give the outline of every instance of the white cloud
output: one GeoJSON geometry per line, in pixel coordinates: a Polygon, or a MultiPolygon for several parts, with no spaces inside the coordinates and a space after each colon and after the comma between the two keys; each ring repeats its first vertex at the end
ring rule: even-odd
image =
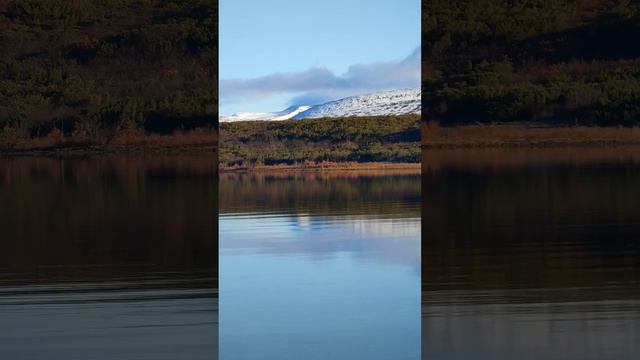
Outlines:
{"type": "Polygon", "coordinates": [[[269,97],[274,95],[293,94],[290,103],[294,104],[298,103],[318,103],[352,95],[389,89],[416,87],[420,86],[420,73],[421,69],[420,56],[420,46],[405,58],[397,61],[351,65],[343,75],[337,75],[326,68],[320,67],[311,68],[301,72],[277,73],[250,79],[221,79],[220,84],[220,100],[225,103],[269,97]]]}

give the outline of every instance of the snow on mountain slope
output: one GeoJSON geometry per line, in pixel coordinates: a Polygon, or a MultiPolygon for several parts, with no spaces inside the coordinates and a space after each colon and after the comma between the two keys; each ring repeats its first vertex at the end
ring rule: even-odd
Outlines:
{"type": "Polygon", "coordinates": [[[279,112],[265,113],[267,112],[255,113],[238,113],[228,117],[221,117],[220,122],[243,121],[254,121],[299,119],[326,117],[363,116],[414,114],[421,112],[421,89],[401,89],[349,97],[334,101],[312,106],[307,105],[301,106],[293,106],[279,112]]]}
{"type": "Polygon", "coordinates": [[[279,112],[259,112],[255,113],[249,112],[236,113],[228,117],[221,117],[220,120],[222,122],[245,121],[255,121],[278,120],[285,120],[290,119],[299,114],[311,108],[311,106],[293,106],[279,112]]]}
{"type": "Polygon", "coordinates": [[[273,120],[285,120],[290,119],[296,116],[301,113],[305,112],[311,108],[311,106],[304,105],[306,106],[297,106],[291,107],[283,111],[277,116],[272,119],[273,120]]]}
{"type": "Polygon", "coordinates": [[[397,115],[421,112],[421,89],[402,89],[349,97],[342,99],[315,106],[293,117],[295,119],[326,117],[363,116],[388,115],[397,115]]]}

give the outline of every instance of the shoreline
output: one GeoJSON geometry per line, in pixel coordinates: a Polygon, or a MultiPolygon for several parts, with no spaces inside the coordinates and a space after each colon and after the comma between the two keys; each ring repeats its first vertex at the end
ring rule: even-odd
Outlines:
{"type": "Polygon", "coordinates": [[[206,128],[197,128],[192,130],[180,131],[169,134],[162,134],[146,133],[139,130],[135,131],[124,131],[111,138],[105,137],[92,137],[73,135],[63,137],[59,134],[33,138],[19,137],[13,140],[5,134],[0,133],[0,156],[69,156],[86,155],[152,153],[163,154],[193,152],[218,152],[218,137],[216,132],[206,128]]]}
{"type": "Polygon", "coordinates": [[[49,156],[53,157],[68,156],[114,155],[145,154],[179,154],[190,153],[199,154],[210,153],[214,154],[218,152],[218,147],[213,145],[193,145],[171,146],[156,146],[134,145],[122,145],[118,146],[101,146],[79,147],[64,147],[48,149],[10,150],[0,150],[0,157],[5,156],[19,156],[28,157],[49,156]]]}
{"type": "Polygon", "coordinates": [[[640,127],[592,127],[584,126],[562,127],[516,124],[465,125],[446,127],[427,122],[422,125],[422,141],[421,146],[422,150],[439,149],[519,148],[550,148],[593,147],[602,148],[609,147],[619,147],[640,145],[640,127]]]}
{"type": "Polygon", "coordinates": [[[496,170],[529,166],[593,166],[593,164],[635,164],[640,163],[640,144],[627,146],[605,147],[586,146],[582,147],[561,147],[533,148],[529,147],[509,148],[480,148],[430,149],[422,152],[422,165],[423,173],[436,173],[444,169],[491,169],[496,170]]]}
{"type": "Polygon", "coordinates": [[[477,149],[541,149],[564,148],[583,148],[587,147],[594,148],[611,148],[632,146],[636,146],[640,145],[640,140],[636,141],[624,141],[613,139],[589,140],[550,139],[549,139],[547,140],[538,140],[534,141],[528,140],[499,141],[483,140],[457,141],[453,142],[435,141],[429,141],[421,145],[422,150],[462,150],[466,149],[470,150],[477,149]]]}
{"type": "Polygon", "coordinates": [[[377,162],[327,162],[317,163],[305,162],[307,163],[289,164],[265,165],[241,166],[234,167],[222,166],[219,167],[219,172],[228,174],[259,173],[294,172],[299,173],[345,172],[374,173],[378,172],[395,173],[418,174],[421,172],[421,163],[377,162]]]}
{"type": "MultiPolygon", "coordinates": [[[[447,127],[440,126],[436,123],[422,123],[422,141],[419,148],[423,151],[450,150],[469,151],[485,149],[524,149],[571,149],[576,148],[611,149],[640,146],[640,127],[588,127],[584,126],[566,127],[545,127],[516,124],[466,125],[447,127]]],[[[22,146],[9,149],[0,147],[0,156],[50,156],[54,157],[104,155],[187,154],[204,154],[219,155],[218,139],[213,133],[195,132],[170,135],[149,135],[132,139],[120,138],[109,144],[88,144],[68,143],[32,147],[22,146]]],[[[251,163],[246,165],[218,164],[219,171],[227,173],[292,171],[301,172],[344,171],[415,171],[420,169],[420,162],[398,162],[381,160],[373,162],[343,161],[307,161],[288,164],[275,164],[269,165],[251,163]]]]}

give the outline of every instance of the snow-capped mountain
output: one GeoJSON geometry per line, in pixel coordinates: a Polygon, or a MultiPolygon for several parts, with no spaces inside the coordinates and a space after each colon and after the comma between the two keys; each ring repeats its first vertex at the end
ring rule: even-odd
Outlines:
{"type": "Polygon", "coordinates": [[[399,115],[401,114],[420,113],[421,109],[421,89],[402,89],[349,97],[315,106],[310,107],[309,109],[293,117],[295,119],[326,117],[351,116],[399,115]]]}
{"type": "Polygon", "coordinates": [[[293,106],[279,112],[265,113],[238,113],[228,117],[221,117],[220,122],[241,121],[278,120],[330,117],[359,116],[396,115],[415,113],[421,113],[421,89],[401,89],[374,93],[349,97],[333,101],[318,105],[293,106]]]}
{"type": "Polygon", "coordinates": [[[270,120],[285,120],[290,119],[299,114],[311,108],[311,106],[293,106],[279,112],[249,112],[237,113],[232,115],[228,117],[221,117],[220,121],[225,121],[229,122],[236,121],[247,121],[270,120]]]}

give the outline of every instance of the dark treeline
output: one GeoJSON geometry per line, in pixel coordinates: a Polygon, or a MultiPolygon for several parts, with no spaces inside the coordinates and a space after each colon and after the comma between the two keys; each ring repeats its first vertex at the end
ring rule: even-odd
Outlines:
{"type": "Polygon", "coordinates": [[[640,124],[640,1],[630,0],[423,0],[423,106],[428,115],[427,119],[439,120],[442,124],[457,124],[479,122],[498,122],[531,121],[562,125],[620,125],[631,126],[640,124]]]}
{"type": "Polygon", "coordinates": [[[167,134],[199,128],[214,129],[217,120],[217,0],[7,0],[0,3],[0,147],[11,148],[20,139],[45,137],[68,138],[91,142],[107,140],[125,131],[147,134],[167,134]]]}
{"type": "Polygon", "coordinates": [[[305,120],[234,122],[220,124],[220,164],[228,166],[254,164],[258,163],[267,165],[282,164],[290,164],[307,161],[316,162],[323,161],[342,162],[346,161],[363,162],[420,162],[420,115],[401,115],[399,116],[385,116],[305,119],[305,120]]]}

